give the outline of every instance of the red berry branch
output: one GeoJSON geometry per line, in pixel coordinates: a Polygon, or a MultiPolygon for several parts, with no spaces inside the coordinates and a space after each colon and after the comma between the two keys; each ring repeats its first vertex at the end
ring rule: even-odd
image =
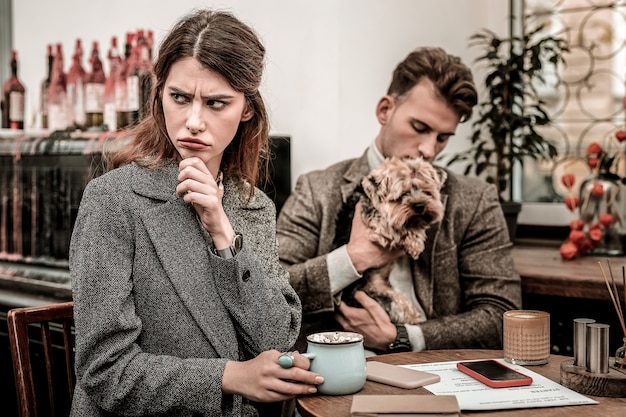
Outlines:
{"type": "MultiPolygon", "coordinates": [[[[576,181],[574,174],[566,173],[560,180],[568,191],[565,200],[566,207],[573,213],[578,213],[578,217],[570,222],[570,233],[566,242],[562,244],[560,251],[561,257],[568,260],[584,255],[601,244],[607,230],[615,224],[623,224],[623,217],[626,213],[621,213],[615,203],[619,192],[619,186],[611,186],[610,182],[600,180],[600,172],[607,177],[624,183],[626,175],[624,171],[626,162],[625,151],[622,146],[622,142],[626,141],[626,124],[623,129],[618,129],[610,139],[607,148],[612,144],[617,148],[617,152],[611,157],[600,144],[595,142],[590,144],[587,149],[586,158],[587,164],[592,171],[592,185],[581,190],[575,190],[574,185],[576,181]],[[606,198],[606,204],[599,204],[604,202],[606,198]],[[604,212],[599,212],[602,207],[604,212]],[[611,195],[606,195],[607,191],[611,195]]],[[[626,112],[626,95],[623,99],[623,107],[626,112]]]]}
{"type": "MultiPolygon", "coordinates": [[[[599,143],[595,142],[588,146],[586,154],[586,160],[593,173],[591,185],[586,186],[582,193],[574,188],[575,176],[569,172],[562,176],[561,182],[568,191],[564,203],[572,213],[578,214],[578,217],[570,222],[570,231],[567,241],[561,245],[560,252],[562,258],[567,260],[582,256],[596,248],[601,244],[607,230],[616,222],[622,222],[622,213],[619,213],[615,204],[619,189],[608,185],[606,181],[601,181],[600,176],[601,170],[605,174],[609,174],[614,178],[621,180],[622,176],[616,173],[618,164],[623,162],[623,151],[619,151],[611,157],[599,143]],[[599,203],[606,199],[606,204],[599,203]],[[599,213],[600,206],[604,211],[599,213]]],[[[613,135],[618,144],[626,140],[626,131],[620,129],[613,135]]]]}

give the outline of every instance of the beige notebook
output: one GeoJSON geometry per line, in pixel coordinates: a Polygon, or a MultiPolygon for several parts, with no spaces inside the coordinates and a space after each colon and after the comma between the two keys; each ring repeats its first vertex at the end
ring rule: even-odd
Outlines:
{"type": "Polygon", "coordinates": [[[354,395],[351,408],[351,416],[356,417],[409,417],[413,416],[424,417],[455,417],[460,415],[460,409],[455,395],[450,395],[354,395]]]}

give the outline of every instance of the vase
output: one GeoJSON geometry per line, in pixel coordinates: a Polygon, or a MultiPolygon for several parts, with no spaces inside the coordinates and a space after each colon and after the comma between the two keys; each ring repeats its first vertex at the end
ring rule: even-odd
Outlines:
{"type": "Polygon", "coordinates": [[[580,186],[580,218],[584,224],[584,231],[589,237],[592,244],[587,253],[591,255],[612,256],[623,256],[625,252],[626,220],[626,189],[617,176],[610,173],[601,172],[595,176],[589,177],[580,186]]]}
{"type": "Polygon", "coordinates": [[[626,337],[624,337],[623,340],[623,345],[616,350],[615,355],[615,366],[621,369],[626,369],[626,337]]]}

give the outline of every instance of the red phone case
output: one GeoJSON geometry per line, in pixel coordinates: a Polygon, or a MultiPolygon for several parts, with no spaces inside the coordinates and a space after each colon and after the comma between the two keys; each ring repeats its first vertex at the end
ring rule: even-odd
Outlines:
{"type": "Polygon", "coordinates": [[[460,371],[491,387],[496,388],[513,387],[529,385],[532,383],[532,378],[508,367],[495,360],[481,360],[477,361],[458,362],[457,367],[460,371]]]}

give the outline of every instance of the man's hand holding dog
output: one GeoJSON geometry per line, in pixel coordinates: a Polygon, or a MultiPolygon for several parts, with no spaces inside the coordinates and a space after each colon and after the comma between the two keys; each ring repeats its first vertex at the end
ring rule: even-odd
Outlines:
{"type": "Polygon", "coordinates": [[[339,303],[338,312],[335,317],[344,330],[359,333],[364,336],[364,344],[366,347],[384,351],[388,348],[389,344],[395,340],[396,336],[396,327],[391,321],[387,313],[381,305],[362,291],[357,291],[354,296],[354,299],[361,304],[362,308],[352,307],[343,302],[339,303]]]}
{"type": "Polygon", "coordinates": [[[394,261],[403,255],[404,251],[400,249],[392,250],[388,250],[371,241],[368,237],[369,229],[363,220],[361,213],[361,203],[358,203],[355,208],[350,237],[349,241],[346,246],[347,252],[355,269],[361,274],[368,269],[380,267],[394,261]]]}

